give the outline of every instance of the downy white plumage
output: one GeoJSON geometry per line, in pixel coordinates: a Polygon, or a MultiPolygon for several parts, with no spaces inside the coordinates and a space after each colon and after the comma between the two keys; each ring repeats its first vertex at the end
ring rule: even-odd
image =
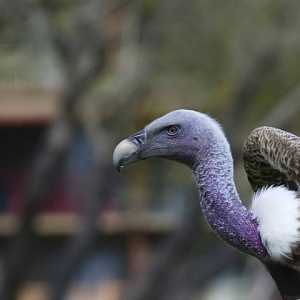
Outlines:
{"type": "Polygon", "coordinates": [[[259,231],[263,242],[269,253],[272,260],[284,263],[288,258],[292,258],[292,249],[300,239],[300,200],[299,195],[297,192],[289,190],[283,186],[273,187],[265,188],[260,190],[253,196],[251,210],[259,225],[259,231]]]}

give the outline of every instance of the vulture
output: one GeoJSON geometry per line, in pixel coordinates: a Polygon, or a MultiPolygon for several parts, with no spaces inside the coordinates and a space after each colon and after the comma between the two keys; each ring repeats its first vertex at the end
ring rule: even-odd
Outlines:
{"type": "Polygon", "coordinates": [[[253,130],[247,138],[243,147],[242,154],[245,169],[249,181],[255,192],[249,210],[242,204],[235,186],[234,177],[233,160],[229,144],[219,123],[209,115],[191,110],[179,109],[168,113],[148,124],[145,128],[119,143],[116,147],[113,154],[113,162],[118,171],[124,166],[140,160],[151,158],[163,158],[182,163],[188,166],[192,171],[199,190],[201,209],[208,223],[215,233],[225,242],[232,247],[247,254],[255,257],[263,263],[275,281],[283,299],[295,300],[300,298],[300,273],[298,267],[300,263],[300,195],[299,191],[300,177],[300,137],[272,127],[261,127],[253,130]]]}

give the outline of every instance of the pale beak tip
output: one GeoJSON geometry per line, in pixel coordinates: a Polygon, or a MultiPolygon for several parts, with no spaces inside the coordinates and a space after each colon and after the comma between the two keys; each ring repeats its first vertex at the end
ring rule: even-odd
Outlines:
{"type": "Polygon", "coordinates": [[[139,151],[139,146],[134,143],[128,139],[125,140],[121,141],[116,147],[113,154],[113,163],[118,172],[120,172],[124,165],[126,165],[135,161],[136,161],[136,159],[133,155],[139,151]]]}

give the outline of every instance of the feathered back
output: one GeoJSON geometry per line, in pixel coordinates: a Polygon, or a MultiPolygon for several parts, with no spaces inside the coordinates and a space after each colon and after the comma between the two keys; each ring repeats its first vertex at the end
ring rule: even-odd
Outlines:
{"type": "MultiPolygon", "coordinates": [[[[262,188],[270,186],[284,186],[291,190],[299,191],[300,181],[300,138],[290,133],[271,127],[261,127],[252,131],[245,141],[242,154],[245,168],[250,184],[255,192],[262,188]]],[[[294,267],[300,264],[300,249],[298,241],[292,249],[292,260],[283,265],[271,260],[262,261],[275,281],[284,300],[295,300],[300,299],[300,272],[294,267]]]]}
{"type": "Polygon", "coordinates": [[[297,136],[279,129],[263,126],[252,131],[245,141],[242,154],[243,156],[244,166],[250,183],[254,191],[256,191],[260,188],[273,185],[278,186],[283,185],[292,190],[299,190],[300,180],[300,138],[297,136]]]}

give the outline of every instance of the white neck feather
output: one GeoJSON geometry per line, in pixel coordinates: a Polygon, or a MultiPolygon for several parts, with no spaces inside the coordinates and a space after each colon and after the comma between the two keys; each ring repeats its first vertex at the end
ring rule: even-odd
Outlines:
{"type": "Polygon", "coordinates": [[[270,255],[271,259],[280,262],[285,262],[288,258],[292,259],[292,250],[300,241],[300,209],[299,193],[291,191],[286,188],[281,186],[282,187],[271,187],[267,189],[263,189],[254,195],[251,207],[251,211],[258,221],[261,238],[270,255]]]}

